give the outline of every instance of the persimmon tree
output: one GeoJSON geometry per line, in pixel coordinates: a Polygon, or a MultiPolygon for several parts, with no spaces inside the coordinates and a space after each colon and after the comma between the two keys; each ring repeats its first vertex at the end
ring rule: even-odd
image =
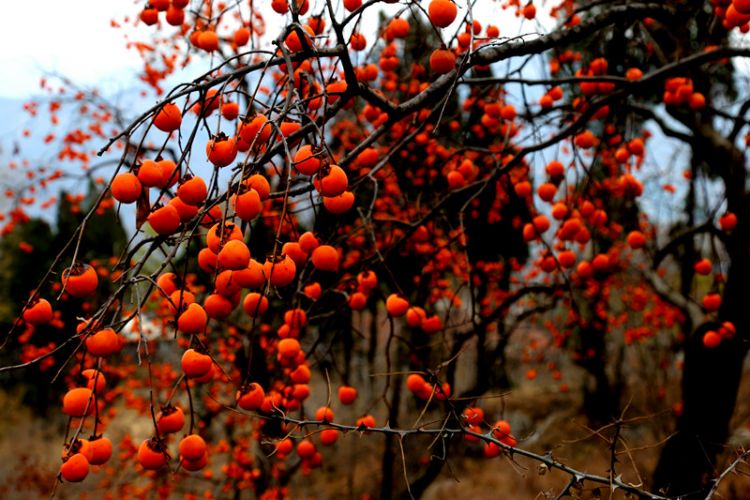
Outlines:
{"type": "Polygon", "coordinates": [[[565,476],[555,493],[559,498],[593,486],[642,498],[710,495],[748,456],[741,451],[726,464],[720,454],[727,440],[742,373],[748,327],[743,312],[750,243],[743,134],[749,107],[738,89],[735,65],[750,54],[741,43],[750,23],[750,2],[514,1],[459,4],[446,0],[418,2],[232,2],[153,0],[112,27],[147,25],[150,39],[128,42],[143,57],[143,96],[124,108],[62,79],[43,81],[47,96],[26,106],[31,115],[49,115],[54,131],[65,108],[78,114],[74,125],[46,136],[63,168],[52,171],[29,160],[12,164],[32,181],[7,192],[15,202],[3,231],[2,258],[21,252],[39,257],[38,281],[14,280],[1,373],[37,370],[67,384],[58,409],[68,418],[58,479],[63,483],[93,481],[92,465],[106,470],[100,486],[167,495],[200,476],[207,492],[279,498],[332,457],[341,437],[357,434],[380,445],[380,497],[420,497],[450,458],[478,446],[484,456],[526,460],[565,476]],[[528,380],[547,370],[559,391],[582,390],[584,413],[611,450],[609,469],[596,472],[574,468],[552,454],[531,451],[503,414],[485,413],[485,401],[513,385],[505,351],[516,342],[527,342],[528,380]],[[631,453],[622,433],[633,415],[624,381],[623,359],[639,356],[656,389],[684,354],[681,400],[670,409],[677,417],[652,482],[622,471],[617,456],[631,453]],[[41,230],[27,212],[53,206],[44,196],[69,179],[90,179],[89,200],[57,209],[75,215],[75,225],[58,225],[61,240],[44,259],[27,239],[41,230]],[[150,431],[115,442],[107,435],[125,407],[136,411],[150,431]],[[689,169],[672,183],[665,154],[670,147],[690,150],[689,169]],[[126,243],[101,224],[115,209],[131,232],[126,243]],[[552,352],[584,368],[582,385],[566,379],[552,352]],[[537,325],[546,335],[545,349],[515,333],[521,324],[537,325]],[[504,19],[515,14],[523,31],[507,34],[504,19]],[[198,63],[209,69],[192,80],[181,76],[198,63]],[[432,450],[426,463],[415,463],[415,448],[432,450]],[[684,213],[684,218],[660,215],[654,206],[684,213]],[[469,369],[458,367],[465,356],[473,356],[469,369]]]}

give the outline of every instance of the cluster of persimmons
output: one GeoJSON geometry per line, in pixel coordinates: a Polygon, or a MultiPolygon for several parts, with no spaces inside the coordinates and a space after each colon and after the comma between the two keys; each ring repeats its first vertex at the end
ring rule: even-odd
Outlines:
{"type": "MultiPolygon", "coordinates": [[[[71,418],[59,476],[70,483],[85,480],[92,466],[106,467],[115,451],[105,431],[115,417],[118,400],[153,420],[153,434],[117,443],[120,460],[131,460],[143,471],[159,471],[166,467],[213,476],[212,455],[228,455],[221,470],[239,488],[277,481],[268,491],[285,491],[279,478],[294,471],[284,460],[296,453],[305,473],[322,464],[321,446],[334,446],[343,430],[329,423],[350,425],[353,432],[377,432],[377,394],[369,402],[346,380],[317,380],[313,352],[325,314],[381,310],[393,329],[447,338],[474,320],[457,320],[450,309],[465,309],[467,285],[485,290],[475,301],[477,318],[489,318],[527,284],[552,287],[565,312],[561,322],[547,325],[558,347],[565,348],[575,326],[591,321],[574,307],[574,292],[593,301],[595,314],[612,331],[622,331],[627,344],[642,342],[682,321],[679,312],[647,287],[627,281],[627,269],[646,266],[656,230],[644,219],[628,231],[607,212],[607,197],[635,200],[645,192],[640,173],[647,154],[648,133],[628,136],[610,121],[610,107],[601,104],[591,114],[591,126],[559,139],[560,153],[535,174],[519,142],[525,121],[563,105],[580,114],[619,88],[611,79],[607,60],[570,50],[557,52],[549,62],[550,75],[573,74],[580,82],[549,86],[538,100],[518,110],[500,86],[460,97],[457,111],[437,123],[435,109],[425,107],[402,113],[392,109],[425,93],[435,81],[470,60],[472,54],[500,38],[499,27],[468,19],[464,7],[449,0],[426,0],[423,19],[439,35],[453,25],[455,31],[421,63],[404,68],[406,41],[415,26],[404,13],[385,23],[373,43],[362,33],[358,18],[375,14],[359,0],[346,0],[332,27],[331,12],[302,1],[272,0],[270,7],[278,19],[293,19],[275,45],[259,45],[266,28],[260,13],[232,7],[235,3],[150,0],[135,21],[153,27],[163,43],[133,45],[145,57],[142,79],[155,89],[179,69],[178,58],[208,56],[223,63],[204,80],[166,96],[117,137],[113,147],[137,149],[121,161],[91,212],[132,204],[136,213],[136,235],[153,254],[158,247],[166,257],[155,264],[135,252],[120,260],[84,262],[74,256],[55,283],[45,282],[35,289],[18,322],[24,324],[24,360],[43,359],[43,366],[52,367],[55,345],[37,346],[30,342],[34,328],[52,324],[77,340],[70,386],[62,401],[62,412],[71,418]],[[532,255],[528,263],[519,258],[470,261],[466,251],[469,238],[483,238],[464,229],[464,220],[496,224],[505,218],[532,255]],[[311,387],[335,386],[338,403],[329,400],[310,416],[322,429],[310,435],[287,418],[295,412],[304,417],[311,387]],[[230,427],[242,423],[251,433],[233,440],[211,442],[201,414],[223,417],[230,427]],[[54,300],[75,302],[86,319],[75,325],[60,324],[54,300]],[[632,311],[642,314],[638,325],[610,311],[608,297],[617,288],[632,311]],[[598,161],[606,174],[583,185],[573,181],[582,171],[582,158],[598,161]],[[248,441],[270,443],[273,460],[268,471],[252,456],[248,441]],[[394,255],[419,263],[408,276],[393,275],[387,267],[394,255]],[[180,350],[179,364],[158,357],[155,345],[167,341],[180,350]],[[255,233],[273,235],[267,254],[251,253],[255,233]],[[354,405],[361,414],[350,423],[335,417],[334,410],[354,405]],[[115,286],[118,301],[100,294],[104,279],[115,286]],[[493,192],[489,210],[481,207],[477,189],[493,192]],[[341,298],[335,311],[315,308],[329,297],[341,298]],[[344,32],[347,67],[335,45],[344,32]],[[157,337],[145,338],[146,322],[159,325],[157,337]],[[176,267],[178,249],[195,262],[176,267]],[[470,135],[481,147],[462,144],[461,135],[470,135]],[[403,290],[429,289],[421,299],[403,290]],[[274,422],[282,427],[269,436],[263,430],[274,422]],[[264,379],[255,378],[258,359],[264,379]],[[365,100],[359,85],[372,89],[365,100]]],[[[484,454],[490,458],[519,445],[506,419],[487,415],[477,401],[461,406],[467,441],[484,441],[484,454]]],[[[91,142],[107,136],[113,113],[84,103],[86,96],[75,96],[93,125],[65,135],[60,158],[92,167],[91,142]]],[[[451,405],[452,387],[427,366],[415,362],[403,383],[421,406],[451,405]]],[[[671,77],[664,82],[664,105],[701,109],[706,102],[688,77],[671,77]]],[[[694,264],[697,275],[714,277],[711,289],[699,299],[707,315],[719,310],[722,276],[713,260],[704,258],[694,264]]],[[[748,27],[750,1],[714,2],[727,28],[748,27]]],[[[732,323],[704,335],[705,347],[715,347],[735,333],[732,323]]],[[[538,15],[533,1],[503,3],[530,23],[538,15]]],[[[738,221],[734,213],[724,213],[717,222],[720,230],[731,233],[738,221]]],[[[23,210],[14,208],[4,232],[29,219],[23,210]]],[[[636,83],[646,76],[640,68],[628,68],[621,80],[636,83]]],[[[34,174],[46,184],[65,176],[40,170],[34,174]]],[[[571,12],[573,2],[562,2],[552,12],[571,12]]],[[[580,25],[581,19],[571,15],[564,28],[580,25]]],[[[553,364],[548,364],[555,380],[563,377],[553,364]]]]}

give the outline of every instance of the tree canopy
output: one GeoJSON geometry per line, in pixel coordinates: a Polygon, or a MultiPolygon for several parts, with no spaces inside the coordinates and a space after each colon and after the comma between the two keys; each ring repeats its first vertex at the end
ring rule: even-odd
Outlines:
{"type": "Polygon", "coordinates": [[[618,498],[705,498],[747,489],[747,453],[734,437],[748,417],[740,398],[750,326],[745,310],[750,280],[750,206],[745,149],[749,141],[745,34],[750,28],[750,1],[532,1],[291,1],[152,0],[123,19],[111,20],[143,60],[139,90],[122,102],[58,77],[42,80],[42,94],[24,107],[35,119],[25,136],[44,134],[57,167],[41,161],[22,141],[8,167],[26,176],[5,190],[13,206],[3,215],[0,267],[3,378],[31,386],[34,406],[67,419],[57,491],[93,483],[110,494],[296,497],[305,494],[418,498],[447,473],[454,458],[507,459],[494,465],[551,474],[546,496],[576,498],[608,491],[618,498]],[[545,420],[560,411],[558,397],[585,419],[584,428],[608,458],[602,468],[564,459],[545,438],[545,420]],[[350,459],[379,463],[370,485],[323,483],[347,469],[343,443],[357,435],[371,444],[348,447],[350,459]],[[545,395],[521,416],[505,408],[524,384],[545,386],[545,395]],[[653,448],[659,456],[645,465],[633,455],[653,448]],[[127,29],[145,26],[148,39],[133,39],[127,29]],[[37,216],[51,211],[57,219],[53,228],[37,216]],[[198,65],[208,69],[196,78],[184,77],[198,65]]]}

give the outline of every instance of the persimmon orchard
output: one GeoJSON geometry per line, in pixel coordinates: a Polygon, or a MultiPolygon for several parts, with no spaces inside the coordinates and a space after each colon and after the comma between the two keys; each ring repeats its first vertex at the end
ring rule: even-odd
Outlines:
{"type": "MultiPolygon", "coordinates": [[[[486,475],[505,467],[520,477],[544,476],[544,498],[612,496],[618,498],[732,497],[750,488],[742,430],[749,415],[738,402],[750,329],[746,308],[750,278],[750,204],[745,153],[750,97],[747,92],[749,0],[676,1],[412,1],[344,0],[261,1],[153,0],[112,23],[112,29],[137,29],[148,37],[127,44],[142,57],[141,94],[117,103],[59,77],[42,81],[42,95],[25,106],[34,119],[25,136],[43,136],[56,166],[38,161],[23,141],[8,166],[17,178],[5,191],[13,206],[3,214],[4,335],[0,373],[14,383],[47,385],[48,412],[68,423],[58,441],[62,460],[48,487],[58,493],[92,491],[118,496],[257,497],[343,496],[420,497],[459,460],[477,461],[486,475]],[[507,408],[520,383],[547,387],[534,409],[553,419],[564,396],[586,437],[563,445],[542,440],[544,418],[529,424],[507,408]],[[574,458],[577,445],[586,439],[599,445],[607,459],[594,463],[574,458]],[[57,236],[37,216],[55,212],[57,236]],[[324,488],[326,478],[348,475],[348,483],[324,488]],[[367,481],[353,478],[356,463],[366,464],[367,481]],[[196,65],[207,70],[195,78],[183,76],[196,65]],[[648,464],[637,459],[645,449],[655,458],[648,464]]],[[[525,497],[510,487],[502,497],[525,497]]]]}

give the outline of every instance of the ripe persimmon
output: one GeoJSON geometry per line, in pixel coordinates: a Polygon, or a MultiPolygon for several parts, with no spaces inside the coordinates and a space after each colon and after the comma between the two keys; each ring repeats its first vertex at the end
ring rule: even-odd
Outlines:
{"type": "Polygon", "coordinates": [[[362,0],[344,0],[343,3],[344,7],[347,11],[352,12],[358,9],[362,4],[362,0]]]}
{"type": "Polygon", "coordinates": [[[720,223],[720,227],[725,231],[732,231],[736,227],[737,221],[737,217],[734,213],[728,212],[721,216],[719,221],[720,223]]]}
{"type": "Polygon", "coordinates": [[[81,376],[86,380],[86,388],[93,390],[97,394],[101,394],[104,390],[106,386],[106,379],[104,375],[98,369],[89,368],[81,372],[81,376]]]}
{"type": "Polygon", "coordinates": [[[358,393],[356,388],[349,386],[343,385],[338,388],[338,397],[341,404],[345,405],[349,405],[353,404],[357,397],[358,393]]]}
{"type": "Polygon", "coordinates": [[[468,407],[463,410],[463,415],[469,425],[481,425],[484,421],[484,412],[481,408],[477,407],[468,407]]]}
{"type": "Polygon", "coordinates": [[[183,410],[180,408],[172,405],[168,405],[161,408],[161,411],[157,414],[156,419],[157,430],[162,434],[178,433],[184,427],[185,421],[185,416],[183,410]]]}
{"type": "Polygon", "coordinates": [[[239,270],[232,272],[232,279],[242,288],[259,288],[265,284],[266,278],[263,265],[254,259],[251,258],[246,269],[239,270]]]}
{"type": "Polygon", "coordinates": [[[220,294],[215,293],[207,296],[204,300],[203,306],[206,313],[209,318],[220,320],[224,319],[230,315],[234,309],[235,306],[231,300],[220,294]]]}
{"type": "Polygon", "coordinates": [[[526,19],[531,20],[535,18],[536,16],[536,8],[533,3],[529,2],[529,3],[525,5],[522,11],[523,15],[526,19]]]}
{"type": "Polygon", "coordinates": [[[293,30],[285,39],[285,43],[291,52],[298,52],[305,48],[309,48],[313,46],[313,42],[311,37],[316,36],[313,30],[310,26],[306,25],[302,27],[303,38],[301,39],[297,29],[293,30]]]}
{"type": "Polygon", "coordinates": [[[193,303],[188,305],[186,310],[179,316],[177,323],[178,329],[182,332],[189,335],[204,333],[208,319],[207,313],[202,306],[196,303],[193,303]]]}
{"type": "Polygon", "coordinates": [[[386,31],[391,37],[396,38],[404,38],[408,35],[410,28],[409,22],[405,19],[396,17],[388,24],[386,31]]]}
{"type": "Polygon", "coordinates": [[[291,359],[296,358],[301,351],[300,342],[293,338],[286,338],[279,341],[278,348],[279,354],[283,357],[287,359],[291,359]]]}
{"type": "Polygon", "coordinates": [[[238,134],[242,141],[257,148],[267,143],[271,135],[273,129],[271,125],[267,124],[268,118],[262,114],[258,114],[241,122],[238,134]]]}
{"type": "Polygon", "coordinates": [[[124,172],[117,175],[113,180],[111,186],[111,191],[113,198],[122,203],[128,204],[136,201],[139,197],[142,191],[142,186],[137,176],[129,172],[124,172]]]}
{"type": "Polygon", "coordinates": [[[253,221],[261,212],[263,207],[259,193],[254,188],[247,188],[242,192],[237,194],[232,197],[232,204],[238,217],[244,221],[253,221]]]}
{"type": "Polygon", "coordinates": [[[435,334],[443,329],[443,325],[442,321],[439,316],[435,315],[423,319],[420,326],[423,331],[428,334],[435,334]]]}
{"type": "Polygon", "coordinates": [[[289,378],[296,384],[308,384],[311,379],[311,372],[309,367],[304,364],[300,364],[291,374],[290,372],[289,378]]]}
{"type": "Polygon", "coordinates": [[[98,276],[95,269],[91,266],[87,264],[73,266],[72,268],[65,269],[62,273],[62,283],[66,292],[75,297],[80,298],[86,297],[93,294],[96,290],[98,285],[98,276]]]}
{"type": "Polygon", "coordinates": [[[239,239],[233,239],[226,242],[218,253],[217,262],[220,269],[239,270],[247,268],[251,258],[249,249],[245,243],[239,239]]]}
{"type": "Polygon", "coordinates": [[[334,444],[338,439],[339,435],[339,431],[335,429],[323,429],[320,434],[320,440],[322,445],[326,446],[330,446],[334,444]]]}
{"type": "Polygon", "coordinates": [[[179,168],[174,161],[167,159],[163,159],[156,162],[161,169],[162,173],[162,179],[161,183],[158,187],[173,187],[178,181],[180,177],[180,172],[179,168]]]}
{"type": "Polygon", "coordinates": [[[555,185],[551,183],[542,183],[537,189],[537,194],[543,201],[547,202],[551,202],[555,196],[557,189],[555,185]]]}
{"type": "Polygon", "coordinates": [[[357,419],[355,423],[357,427],[366,428],[372,428],[376,427],[376,421],[374,416],[368,414],[361,417],[357,419]]]}
{"type": "Polygon", "coordinates": [[[707,293],[703,298],[702,303],[704,308],[709,312],[714,312],[719,310],[721,303],[721,296],[717,293],[707,293]]]}
{"type": "Polygon", "coordinates": [[[102,357],[107,357],[120,351],[123,345],[123,339],[115,331],[110,328],[104,328],[91,335],[86,339],[85,343],[87,351],[93,356],[102,357]]]}
{"type": "Polygon", "coordinates": [[[187,349],[183,355],[181,361],[181,366],[183,371],[188,378],[198,378],[205,375],[211,371],[213,362],[210,356],[199,352],[193,349],[187,349]]]}
{"type": "Polygon", "coordinates": [[[222,246],[232,240],[243,241],[243,234],[239,226],[226,220],[223,225],[220,222],[213,225],[206,234],[206,242],[208,247],[213,253],[218,255],[222,246]]]}
{"type": "Polygon", "coordinates": [[[575,136],[574,141],[575,145],[581,148],[586,149],[590,148],[594,146],[596,142],[596,138],[593,133],[589,130],[585,130],[575,136]]]}
{"type": "Polygon", "coordinates": [[[312,457],[316,451],[315,445],[311,441],[307,439],[303,439],[297,444],[296,451],[300,458],[304,459],[312,457]]]}
{"type": "Polygon", "coordinates": [[[196,459],[192,460],[185,457],[180,457],[180,464],[183,469],[187,471],[192,472],[198,471],[204,468],[207,464],[207,453],[204,452],[201,456],[196,459]]]}
{"type": "MultiPolygon", "coordinates": [[[[431,70],[438,75],[446,74],[455,69],[456,65],[456,56],[454,52],[445,48],[440,48],[433,51],[429,60],[431,70]]],[[[433,0],[433,4],[437,1],[443,2],[445,0],[433,0]]],[[[452,2],[445,2],[452,5],[452,2]]]]}
{"type": "Polygon", "coordinates": [[[179,444],[179,452],[181,456],[189,460],[196,460],[206,453],[207,446],[203,438],[196,434],[191,434],[182,439],[179,444]]]}
{"type": "Polygon", "coordinates": [[[319,241],[312,232],[305,232],[300,236],[299,240],[300,247],[304,252],[309,254],[315,250],[319,245],[319,241]]]}
{"type": "Polygon", "coordinates": [[[147,5],[139,14],[139,18],[145,25],[152,26],[158,22],[158,10],[154,8],[147,5]]]}
{"type": "MultiPolygon", "coordinates": [[[[233,34],[233,42],[237,47],[241,47],[245,45],[249,42],[251,33],[249,29],[243,26],[237,29],[233,34]]],[[[235,119],[233,118],[226,118],[229,119],[235,119]]]]}
{"type": "Polygon", "coordinates": [[[177,195],[181,201],[188,205],[193,205],[195,206],[203,204],[207,197],[208,191],[205,181],[200,176],[196,176],[192,177],[186,177],[181,183],[177,190],[177,195]]]}
{"type": "Polygon", "coordinates": [[[320,169],[315,177],[313,182],[316,189],[320,194],[326,197],[335,197],[344,193],[348,186],[348,178],[343,169],[337,165],[332,164],[320,169]]]}
{"type": "Polygon", "coordinates": [[[631,231],[627,237],[627,242],[629,246],[633,249],[639,249],[646,245],[646,239],[642,232],[638,231],[631,231]]]}
{"type": "Polygon", "coordinates": [[[250,383],[248,386],[243,388],[237,392],[237,402],[239,407],[247,411],[258,411],[261,407],[265,398],[265,393],[262,387],[256,383],[250,383]]]}
{"type": "Polygon", "coordinates": [[[322,288],[319,282],[313,282],[303,288],[303,292],[308,299],[315,301],[321,298],[322,292],[322,288]]]}
{"type": "Polygon", "coordinates": [[[457,8],[455,4],[449,0],[432,0],[428,7],[428,14],[431,22],[437,27],[444,28],[453,23],[457,15],[457,8]]]}
{"type": "Polygon", "coordinates": [[[215,31],[211,30],[202,31],[198,37],[198,46],[203,50],[207,52],[212,52],[218,49],[219,44],[219,40],[218,36],[215,31]]]}
{"type": "Polygon", "coordinates": [[[85,479],[89,472],[89,462],[83,453],[76,453],[70,457],[61,465],[60,472],[61,477],[66,481],[71,482],[79,482],[85,479]]]}
{"type": "Polygon", "coordinates": [[[166,453],[166,449],[162,443],[156,440],[156,438],[152,438],[143,441],[138,449],[137,456],[138,463],[146,470],[157,470],[164,466],[167,462],[169,457],[166,453]]]}
{"type": "Polygon", "coordinates": [[[163,187],[163,179],[164,177],[162,168],[156,161],[148,159],[142,162],[138,168],[137,177],[143,187],[163,187]]]}
{"type": "Polygon", "coordinates": [[[185,13],[184,9],[175,6],[170,4],[166,11],[165,18],[168,24],[172,26],[182,26],[185,20],[185,13]]]}
{"type": "Polygon", "coordinates": [[[92,465],[102,465],[108,462],[112,455],[113,448],[111,440],[106,437],[97,437],[99,438],[94,438],[89,441],[91,452],[91,456],[88,462],[92,465]]]}
{"type": "Polygon", "coordinates": [[[245,298],[243,302],[243,309],[252,319],[263,315],[268,310],[269,302],[267,298],[256,292],[250,292],[245,298]]]}
{"type": "Polygon", "coordinates": [[[421,327],[423,322],[427,318],[425,310],[417,306],[413,306],[409,307],[406,313],[406,321],[408,326],[413,328],[417,328],[421,327]]]}
{"type": "Polygon", "coordinates": [[[272,286],[281,287],[287,286],[294,280],[296,273],[296,266],[294,262],[290,257],[285,255],[275,260],[271,259],[266,260],[263,269],[265,275],[268,279],[272,286]]]}
{"type": "Polygon", "coordinates": [[[215,292],[225,297],[230,298],[234,296],[242,290],[239,282],[235,278],[241,271],[224,270],[218,274],[214,283],[215,287],[215,292]]]}
{"type": "Polygon", "coordinates": [[[197,205],[189,205],[182,201],[179,197],[175,197],[170,200],[168,204],[174,207],[177,211],[181,222],[184,223],[190,222],[197,214],[198,216],[199,208],[197,205]]]}
{"type": "Polygon", "coordinates": [[[217,167],[223,167],[232,163],[237,155],[238,151],[234,137],[228,137],[224,134],[220,134],[214,137],[206,144],[206,153],[209,161],[217,167]]]}
{"type": "Polygon", "coordinates": [[[179,214],[176,208],[171,205],[167,205],[153,211],[148,215],[147,220],[153,230],[158,234],[163,236],[170,235],[176,232],[181,223],[179,214]]]}
{"type": "Polygon", "coordinates": [[[96,405],[96,401],[90,388],[72,388],[63,396],[63,405],[62,409],[63,413],[69,416],[79,418],[93,413],[96,405]]]}
{"type": "Polygon", "coordinates": [[[340,260],[338,252],[334,247],[327,245],[319,245],[312,253],[311,259],[315,268],[322,271],[336,272],[339,270],[340,260]]]}
{"type": "Polygon", "coordinates": [[[409,307],[409,302],[398,294],[392,294],[387,297],[386,304],[386,308],[389,315],[393,317],[399,317],[405,315],[409,307]]]}
{"type": "Polygon", "coordinates": [[[213,273],[217,268],[218,262],[218,258],[216,254],[209,248],[204,248],[199,251],[198,256],[198,264],[200,268],[205,272],[209,273],[213,273]]]}
{"type": "Polygon", "coordinates": [[[166,132],[171,132],[178,129],[180,127],[182,120],[182,114],[178,106],[173,103],[165,103],[156,114],[154,118],[154,126],[160,130],[166,132]]]}
{"type": "Polygon", "coordinates": [[[408,376],[406,380],[406,386],[409,391],[413,393],[417,393],[421,391],[426,383],[425,379],[421,375],[413,373],[408,376]]]}
{"type": "Polygon", "coordinates": [[[694,269],[697,274],[706,276],[712,272],[713,268],[712,262],[708,258],[704,258],[694,264],[694,269]]]}
{"type": "Polygon", "coordinates": [[[297,152],[294,157],[293,164],[296,169],[303,175],[311,176],[318,172],[322,164],[319,153],[313,150],[312,146],[308,145],[303,145],[297,152]]]}
{"type": "Polygon", "coordinates": [[[352,310],[359,311],[364,310],[367,304],[368,297],[366,294],[359,292],[355,292],[350,295],[348,302],[349,306],[352,310]]]}
{"type": "Polygon", "coordinates": [[[352,50],[357,51],[361,51],[365,49],[367,45],[367,42],[365,36],[358,32],[352,32],[349,43],[352,50]]]}

